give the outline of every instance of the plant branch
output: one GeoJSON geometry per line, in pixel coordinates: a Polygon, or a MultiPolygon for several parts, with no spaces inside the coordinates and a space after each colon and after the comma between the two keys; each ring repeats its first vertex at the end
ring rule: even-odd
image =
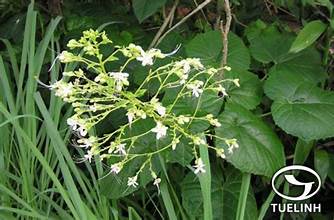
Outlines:
{"type": "MultiPolygon", "coordinates": [[[[221,62],[221,67],[223,67],[227,64],[228,48],[228,32],[229,34],[232,18],[230,4],[229,0],[224,0],[224,8],[226,16],[226,20],[225,27],[221,21],[220,28],[222,33],[223,47],[223,56],[221,62]]],[[[221,71],[221,76],[223,76],[223,68],[221,71]]]]}
{"type": "Polygon", "coordinates": [[[203,2],[195,9],[187,15],[184,17],[177,23],[162,35],[157,42],[155,46],[156,46],[161,43],[162,40],[172,31],[182,24],[189,18],[194,14],[196,13],[203,8],[213,0],[206,0],[203,2]]]}
{"type": "Polygon", "coordinates": [[[171,9],[171,10],[168,15],[165,19],[163,23],[160,28],[156,34],[149,47],[149,49],[156,45],[156,44],[163,32],[166,28],[168,24],[172,19],[174,15],[176,8],[179,2],[179,0],[175,0],[175,1],[171,9]]]}

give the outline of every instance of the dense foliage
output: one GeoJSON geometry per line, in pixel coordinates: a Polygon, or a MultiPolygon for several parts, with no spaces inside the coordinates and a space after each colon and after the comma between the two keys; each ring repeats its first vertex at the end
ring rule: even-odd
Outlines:
{"type": "MultiPolygon", "coordinates": [[[[334,199],[334,91],[334,46],[334,4],[327,0],[305,0],[299,1],[269,0],[243,1],[209,0],[203,1],[171,0],[35,1],[5,1],[0,1],[0,38],[0,219],[279,219],[332,219],[334,215],[333,203],[334,199]],[[282,201],[272,190],[270,182],[273,175],[279,168],[292,164],[301,164],[312,168],[320,175],[322,182],[321,190],[308,201],[322,204],[322,213],[272,213],[269,203],[282,201]]],[[[279,187],[292,194],[299,194],[300,188],[281,183],[279,187]]]]}

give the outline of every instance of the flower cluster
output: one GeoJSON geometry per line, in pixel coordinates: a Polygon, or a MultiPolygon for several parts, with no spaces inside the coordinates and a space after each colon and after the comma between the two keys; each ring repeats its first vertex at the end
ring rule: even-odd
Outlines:
{"type": "MultiPolygon", "coordinates": [[[[213,80],[218,71],[214,68],[206,68],[198,58],[189,58],[177,61],[173,61],[163,66],[154,67],[156,59],[163,59],[171,55],[162,53],[159,49],[151,49],[146,51],[137,45],[131,44],[125,47],[114,45],[104,32],[90,30],[84,32],[82,37],[78,40],[70,40],[67,46],[71,49],[78,49],[83,52],[77,54],[73,52],[65,51],[60,54],[59,60],[64,63],[75,62],[79,64],[77,69],[63,73],[63,79],[54,83],[51,87],[55,94],[73,106],[74,114],[66,121],[72,130],[78,137],[76,146],[87,151],[83,159],[91,162],[95,159],[107,160],[110,165],[109,173],[116,175],[121,172],[124,167],[134,160],[140,158],[144,159],[137,171],[133,176],[128,177],[127,186],[137,188],[139,175],[145,168],[149,168],[155,186],[159,188],[160,179],[157,175],[152,164],[152,157],[164,152],[176,150],[181,141],[191,148],[194,153],[195,161],[194,170],[196,174],[205,173],[205,166],[202,160],[198,155],[198,146],[205,146],[214,149],[219,157],[225,158],[224,150],[220,147],[209,146],[202,133],[196,133],[190,128],[193,121],[201,120],[214,127],[221,127],[221,122],[212,114],[203,115],[191,114],[177,114],[174,109],[177,103],[184,98],[195,100],[199,103],[205,91],[214,91],[217,95],[217,99],[222,98],[218,93],[228,96],[222,82],[229,81],[239,87],[238,79],[213,80]],[[91,129],[115,112],[126,119],[121,125],[99,136],[92,135],[91,129]],[[136,147],[140,138],[144,138],[153,134],[157,142],[169,142],[153,150],[148,146],[145,152],[140,152],[136,147]],[[133,83],[130,77],[136,74],[129,67],[129,63],[136,63],[148,69],[146,78],[139,84],[133,83]],[[136,123],[146,123],[147,119],[153,121],[153,126],[139,133],[130,134],[136,123]],[[169,89],[177,89],[177,94],[166,105],[162,100],[162,95],[169,89]],[[160,84],[153,94],[148,91],[149,85],[154,81],[160,84]],[[112,48],[112,53],[107,55],[101,53],[100,46],[112,48]],[[107,65],[117,60],[124,60],[124,64],[115,68],[115,65],[107,65]]],[[[230,154],[238,146],[237,141],[233,139],[225,139],[230,154]]]]}

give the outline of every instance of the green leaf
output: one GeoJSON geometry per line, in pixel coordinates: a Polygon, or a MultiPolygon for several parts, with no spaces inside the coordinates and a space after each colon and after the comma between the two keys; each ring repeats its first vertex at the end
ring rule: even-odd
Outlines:
{"type": "Polygon", "coordinates": [[[288,52],[291,44],[293,40],[293,37],[287,33],[283,34],[279,32],[275,26],[270,26],[268,27],[254,23],[247,28],[246,33],[247,38],[250,43],[250,47],[249,48],[252,56],[257,60],[263,63],[268,63],[272,62],[276,63],[280,63],[284,58],[288,52]]]}
{"type": "MultiPolygon", "coordinates": [[[[219,218],[217,219],[235,220],[236,218],[236,213],[238,205],[238,201],[240,193],[240,189],[242,184],[242,173],[235,169],[233,169],[227,176],[226,180],[223,187],[223,199],[222,203],[223,207],[223,215],[219,218]]],[[[253,191],[250,185],[248,192],[248,193],[245,212],[244,219],[256,219],[258,215],[257,212],[257,208],[255,199],[253,191]]],[[[214,194],[218,196],[220,195],[218,194],[214,194]]]]}
{"type": "Polygon", "coordinates": [[[185,47],[187,56],[189,57],[193,57],[200,58],[203,63],[212,65],[218,62],[218,58],[220,53],[221,53],[223,45],[222,44],[221,33],[218,31],[210,31],[205,33],[196,35],[185,47]]]}
{"type": "MultiPolygon", "coordinates": [[[[209,65],[219,66],[222,58],[222,50],[223,48],[221,32],[219,31],[211,31],[201,34],[199,34],[189,42],[186,46],[186,53],[188,57],[194,57],[201,58],[202,63],[209,65]]],[[[230,32],[228,38],[228,50],[227,65],[236,70],[245,70],[249,69],[250,63],[250,57],[249,52],[247,48],[241,39],[234,33],[230,32]]]]}
{"type": "Polygon", "coordinates": [[[140,220],[142,219],[139,214],[138,214],[134,208],[130,207],[128,207],[129,219],[130,220],[140,220]]]}
{"type": "Polygon", "coordinates": [[[167,161],[172,163],[176,162],[183,166],[185,166],[189,164],[193,159],[194,157],[193,153],[193,149],[190,147],[189,146],[189,140],[184,139],[186,138],[181,138],[180,142],[177,146],[175,150],[170,151],[167,157],[167,161]]]}
{"type": "Polygon", "coordinates": [[[322,66],[321,57],[320,53],[314,48],[312,47],[306,49],[299,53],[295,54],[288,54],[281,63],[279,63],[272,68],[272,70],[283,71],[289,72],[292,74],[301,74],[304,78],[314,82],[315,83],[320,83],[324,82],[327,76],[326,72],[322,66]]]}
{"type": "Polygon", "coordinates": [[[306,24],[304,28],[300,31],[298,35],[294,41],[289,51],[289,52],[294,53],[296,53],[306,48],[316,41],[319,37],[325,30],[327,26],[322,22],[319,20],[315,20],[306,24]]]}
{"type": "Polygon", "coordinates": [[[248,48],[247,48],[242,40],[242,39],[232,32],[230,32],[228,36],[228,47],[227,66],[228,66],[232,68],[232,70],[248,70],[250,65],[250,56],[248,48]]]}
{"type": "Polygon", "coordinates": [[[316,149],[314,153],[314,164],[316,172],[320,175],[322,183],[322,186],[325,182],[325,180],[328,174],[330,163],[329,156],[327,152],[328,151],[316,149]]]}
{"type": "MultiPolygon", "coordinates": [[[[116,175],[109,174],[100,180],[101,190],[106,197],[116,199],[127,195],[132,193],[142,187],[146,186],[152,179],[148,164],[139,175],[139,184],[140,186],[136,188],[127,186],[128,177],[133,177],[147,158],[145,157],[136,157],[125,164],[120,173],[116,175]]],[[[170,143],[170,137],[166,137],[157,142],[154,133],[151,132],[138,138],[137,138],[134,144],[136,147],[131,149],[130,154],[142,154],[153,151],[166,146],[170,143]]],[[[125,129],[124,133],[124,137],[133,137],[145,133],[150,130],[155,126],[153,119],[147,119],[139,121],[133,123],[130,129],[125,129]]],[[[161,168],[158,156],[157,155],[152,157],[152,166],[157,174],[160,172],[161,168]]],[[[117,158],[111,158],[109,162],[113,164],[114,163],[118,162],[117,158]]],[[[161,156],[165,156],[165,152],[162,152],[161,156]]],[[[126,144],[129,146],[130,142],[126,144]]]]}
{"type": "Polygon", "coordinates": [[[274,62],[274,65],[271,70],[277,70],[303,73],[304,77],[315,81],[316,82],[324,82],[326,77],[326,72],[322,66],[321,57],[320,53],[313,47],[308,48],[298,53],[288,53],[294,39],[290,34],[285,32],[281,33],[276,26],[272,25],[267,27],[264,23],[257,22],[252,24],[247,28],[246,33],[248,39],[250,43],[250,51],[252,56],[257,60],[263,63],[269,63],[274,62]]]}
{"type": "Polygon", "coordinates": [[[240,87],[236,87],[233,83],[225,83],[224,87],[225,87],[229,96],[227,100],[228,103],[235,103],[240,105],[250,110],[254,109],[261,101],[263,93],[262,88],[262,84],[256,75],[250,72],[246,71],[237,71],[233,70],[224,72],[225,77],[230,79],[235,78],[239,78],[240,87]]]}
{"type": "Polygon", "coordinates": [[[273,104],[271,108],[273,118],[276,124],[289,134],[299,137],[306,141],[332,137],[334,136],[334,128],[333,124],[334,120],[334,93],[330,91],[325,91],[317,87],[308,80],[306,80],[299,75],[281,71],[271,75],[270,75],[265,84],[264,89],[267,96],[274,100],[273,104]]]}
{"type": "Polygon", "coordinates": [[[268,125],[263,122],[260,118],[241,106],[231,103],[226,105],[225,110],[218,118],[222,125],[222,126],[216,129],[216,135],[222,138],[236,138],[238,142],[239,146],[232,154],[229,154],[225,142],[217,138],[216,140],[216,146],[224,148],[226,153],[226,160],[242,171],[266,176],[271,177],[273,173],[283,166],[284,166],[285,162],[283,146],[277,136],[268,125]]]}
{"type": "MultiPolygon", "coordinates": [[[[180,98],[176,103],[173,108],[172,112],[178,115],[181,114],[188,114],[192,115],[196,110],[197,107],[198,109],[198,113],[203,113],[207,114],[210,113],[214,115],[217,115],[220,110],[223,103],[223,100],[219,98],[218,94],[215,92],[206,90],[203,93],[199,98],[196,98],[192,96],[180,98]]],[[[165,106],[171,105],[173,103],[177,96],[178,92],[176,89],[168,89],[165,94],[162,100],[162,104],[165,106]]]]}
{"type": "MultiPolygon", "coordinates": [[[[213,211],[212,207],[211,194],[211,180],[212,180],[210,164],[208,149],[209,148],[205,145],[201,145],[199,148],[200,152],[200,157],[205,165],[205,170],[206,172],[199,175],[198,174],[198,178],[200,183],[203,201],[203,213],[204,219],[212,219],[213,211]]],[[[202,139],[206,140],[205,139],[205,136],[203,134],[202,139]]]]}
{"type": "Polygon", "coordinates": [[[166,3],[167,0],[133,0],[133,2],[132,4],[134,12],[139,22],[141,22],[153,14],[166,3]]]}
{"type": "MultiPolygon", "coordinates": [[[[222,219],[231,220],[235,220],[237,207],[241,184],[242,176],[238,170],[234,169],[228,169],[226,181],[223,183],[222,171],[214,170],[212,177],[212,187],[211,193],[213,213],[213,219],[219,220],[222,219]]],[[[199,181],[197,177],[191,171],[184,179],[181,184],[181,188],[182,202],[184,208],[187,212],[192,218],[203,219],[203,202],[201,190],[199,181]]],[[[249,220],[256,219],[257,215],[257,209],[253,191],[251,188],[248,192],[246,207],[245,220],[249,220]]]]}

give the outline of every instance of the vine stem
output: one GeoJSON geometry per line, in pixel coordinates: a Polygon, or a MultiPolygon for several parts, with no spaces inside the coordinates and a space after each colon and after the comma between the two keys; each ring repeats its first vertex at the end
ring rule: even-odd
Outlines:
{"type": "Polygon", "coordinates": [[[236,220],[243,220],[244,218],[246,206],[247,198],[250,184],[251,174],[249,173],[243,173],[241,187],[239,196],[238,205],[236,217],[236,220]]]}
{"type": "Polygon", "coordinates": [[[156,46],[160,44],[163,39],[172,31],[182,24],[189,18],[194,14],[201,10],[203,8],[213,0],[205,0],[205,1],[201,3],[198,7],[184,17],[177,23],[163,34],[159,39],[156,44],[156,46]]]}

